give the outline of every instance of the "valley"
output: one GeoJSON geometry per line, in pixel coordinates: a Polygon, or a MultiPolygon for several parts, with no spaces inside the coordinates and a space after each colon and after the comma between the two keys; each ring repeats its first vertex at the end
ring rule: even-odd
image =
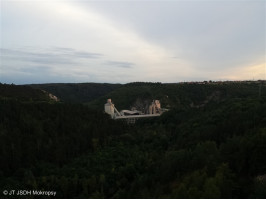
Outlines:
{"type": "MultiPolygon", "coordinates": [[[[37,190],[56,191],[56,198],[265,198],[266,151],[266,81],[246,81],[217,83],[213,82],[191,83],[150,83],[140,82],[125,84],[58,84],[28,85],[22,86],[16,85],[0,84],[0,187],[4,190],[37,190]],[[170,109],[159,117],[142,119],[133,124],[128,124],[118,120],[111,119],[109,115],[104,113],[104,105],[110,97],[114,102],[118,110],[143,107],[155,99],[159,99],[163,107],[170,109]],[[60,101],[50,98],[49,94],[55,95],[60,101]]],[[[17,196],[6,196],[1,193],[0,198],[21,198],[17,196]]],[[[33,196],[38,199],[44,196],[33,196]]]]}

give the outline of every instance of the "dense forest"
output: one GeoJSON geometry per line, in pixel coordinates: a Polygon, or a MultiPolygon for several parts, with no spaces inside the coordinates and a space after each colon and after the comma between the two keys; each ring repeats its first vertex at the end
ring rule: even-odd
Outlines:
{"type": "Polygon", "coordinates": [[[44,102],[50,101],[50,99],[48,93],[44,91],[35,89],[31,87],[22,85],[18,85],[10,84],[12,85],[6,84],[1,84],[0,82],[0,99],[25,101],[29,102],[36,101],[46,101],[44,102]]]}
{"type": "MultiPolygon", "coordinates": [[[[5,190],[48,190],[57,191],[55,198],[266,198],[266,86],[264,82],[237,82],[195,84],[133,83],[122,85],[107,92],[100,86],[97,91],[90,86],[86,92],[95,97],[88,100],[83,99],[80,104],[76,101],[55,102],[48,98],[46,94],[37,89],[21,86],[0,84],[0,189],[5,190]],[[154,99],[159,99],[164,107],[170,109],[159,117],[139,120],[134,124],[127,124],[122,121],[110,119],[108,115],[103,113],[103,108],[106,98],[112,98],[120,110],[154,99]],[[23,90],[22,94],[18,95],[17,90],[23,90]]],[[[22,198],[19,196],[4,196],[1,191],[0,198],[22,198]]],[[[38,199],[46,196],[33,196],[38,199]]],[[[29,195],[24,197],[30,198],[34,197],[29,195]]]]}
{"type": "Polygon", "coordinates": [[[73,103],[83,103],[88,102],[106,94],[107,94],[121,86],[121,84],[117,84],[97,83],[79,83],[75,84],[69,83],[57,83],[51,84],[53,83],[49,84],[34,84],[30,85],[32,88],[44,90],[56,96],[64,102],[73,103]]]}

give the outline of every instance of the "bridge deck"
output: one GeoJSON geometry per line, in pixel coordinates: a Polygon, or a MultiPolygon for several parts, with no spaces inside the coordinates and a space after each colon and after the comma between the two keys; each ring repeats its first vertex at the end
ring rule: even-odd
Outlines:
{"type": "Polygon", "coordinates": [[[113,119],[127,119],[138,118],[153,117],[158,117],[161,115],[159,114],[147,114],[145,115],[136,115],[122,116],[117,116],[113,119]]]}

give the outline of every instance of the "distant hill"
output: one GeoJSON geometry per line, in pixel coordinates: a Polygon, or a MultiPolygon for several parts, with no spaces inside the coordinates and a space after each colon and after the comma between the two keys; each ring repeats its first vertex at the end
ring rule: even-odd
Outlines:
{"type": "Polygon", "coordinates": [[[102,109],[106,99],[111,98],[118,110],[123,109],[128,109],[133,106],[136,107],[140,106],[146,102],[150,102],[155,99],[160,100],[162,105],[164,108],[187,107],[203,107],[206,103],[219,102],[232,98],[236,98],[257,97],[260,95],[266,95],[266,88],[264,82],[224,82],[218,83],[214,82],[190,83],[174,83],[170,84],[154,83],[137,82],[123,85],[117,89],[86,104],[92,107],[98,109],[102,109]]]}
{"type": "Polygon", "coordinates": [[[121,87],[121,84],[117,84],[97,83],[52,83],[50,84],[36,84],[28,85],[34,88],[44,90],[58,97],[61,101],[65,102],[80,103],[88,102],[99,97],[111,92],[112,91],[121,87]]]}
{"type": "Polygon", "coordinates": [[[32,87],[24,85],[18,85],[10,84],[12,85],[6,84],[1,84],[0,82],[0,99],[13,99],[23,101],[49,101],[51,100],[48,93],[45,92],[41,90],[32,88],[32,87]]]}
{"type": "Polygon", "coordinates": [[[62,83],[40,84],[34,84],[30,85],[32,88],[44,90],[58,97],[62,102],[81,103],[85,103],[90,107],[98,110],[103,108],[106,99],[111,98],[115,105],[119,109],[129,109],[133,106],[137,108],[142,106],[155,99],[160,100],[163,107],[167,108],[180,107],[201,107],[208,103],[215,102],[219,102],[229,98],[234,98],[255,97],[259,95],[266,95],[265,81],[251,81],[235,82],[231,82],[208,82],[174,83],[169,83],[165,84],[161,83],[139,82],[124,84],[92,83],[62,83]]]}

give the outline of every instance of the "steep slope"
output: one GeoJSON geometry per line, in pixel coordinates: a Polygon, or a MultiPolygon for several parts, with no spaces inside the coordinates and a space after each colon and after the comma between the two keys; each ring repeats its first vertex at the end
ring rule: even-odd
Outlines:
{"type": "Polygon", "coordinates": [[[226,99],[235,98],[256,97],[259,95],[265,95],[266,91],[265,82],[238,82],[208,83],[203,84],[195,83],[179,83],[173,84],[151,83],[143,83],[132,83],[126,84],[115,90],[99,98],[88,103],[89,106],[96,109],[101,109],[106,101],[106,99],[111,98],[118,110],[119,109],[128,109],[133,106],[136,107],[136,105],[141,103],[150,102],[154,99],[160,100],[163,107],[167,108],[184,107],[203,107],[205,104],[213,102],[218,102],[222,101],[226,99]]]}
{"type": "Polygon", "coordinates": [[[62,101],[66,102],[79,103],[89,102],[90,101],[106,94],[120,87],[121,86],[120,84],[94,83],[53,83],[49,84],[34,84],[30,85],[31,87],[36,88],[47,91],[48,92],[56,96],[62,101]]]}
{"type": "Polygon", "coordinates": [[[49,96],[49,94],[47,92],[32,88],[29,86],[20,85],[16,85],[12,84],[13,85],[5,84],[1,84],[0,82],[0,99],[13,99],[23,101],[50,101],[51,99],[49,96]]]}

